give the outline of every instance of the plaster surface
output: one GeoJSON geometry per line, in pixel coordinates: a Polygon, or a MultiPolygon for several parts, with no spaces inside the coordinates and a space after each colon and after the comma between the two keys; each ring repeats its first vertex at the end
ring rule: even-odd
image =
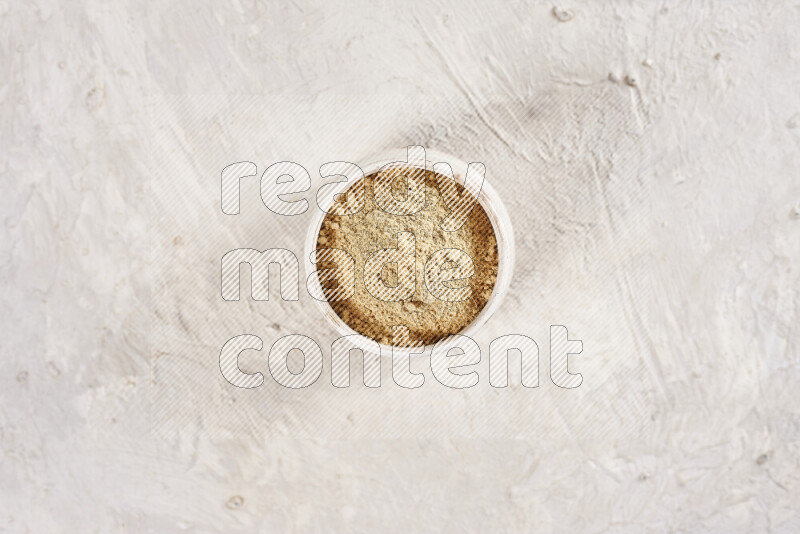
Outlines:
{"type": "MultiPolygon", "coordinates": [[[[620,2],[338,2],[33,2],[0,5],[2,184],[0,238],[0,334],[0,531],[5,532],[439,532],[800,532],[800,175],[800,5],[794,1],[620,2]],[[381,150],[415,144],[486,164],[487,178],[506,203],[515,231],[517,264],[508,298],[476,337],[483,352],[478,387],[456,392],[436,383],[428,367],[424,387],[410,392],[394,385],[385,360],[380,391],[365,389],[356,373],[346,391],[330,386],[330,343],[336,336],[301,286],[299,302],[221,302],[218,259],[231,247],[287,247],[299,256],[311,212],[292,218],[270,215],[258,197],[257,179],[242,183],[241,215],[231,218],[219,210],[219,173],[226,164],[249,159],[262,171],[276,160],[298,161],[312,173],[311,210],[322,162],[337,160],[358,162],[381,150]],[[281,335],[302,332],[319,342],[326,360],[320,382],[305,392],[289,391],[269,381],[259,390],[236,390],[219,375],[218,354],[227,338],[244,333],[259,335],[267,348],[281,335]],[[540,387],[496,389],[488,385],[488,342],[508,332],[530,335],[541,347],[540,387]],[[549,327],[564,323],[585,348],[569,365],[584,376],[580,388],[561,390],[549,380],[549,327]]],[[[242,367],[267,372],[265,351],[242,355],[242,367]]]]}

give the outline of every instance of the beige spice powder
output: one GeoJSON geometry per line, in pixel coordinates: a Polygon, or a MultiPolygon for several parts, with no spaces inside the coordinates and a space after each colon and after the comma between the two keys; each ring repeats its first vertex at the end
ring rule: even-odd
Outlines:
{"type": "MultiPolygon", "coordinates": [[[[345,250],[355,258],[355,292],[349,299],[329,302],[336,314],[354,331],[391,346],[394,325],[404,325],[410,330],[410,340],[399,345],[430,344],[460,331],[472,321],[486,305],[494,287],[498,270],[498,247],[492,224],[479,202],[475,203],[465,223],[455,232],[442,231],[441,224],[450,212],[441,195],[437,182],[440,176],[431,171],[425,171],[425,204],[422,210],[410,215],[395,215],[385,212],[374,202],[373,185],[376,174],[366,176],[363,186],[364,206],[358,213],[347,215],[327,214],[322,223],[317,242],[317,249],[332,248],[345,250]],[[412,232],[416,242],[415,291],[410,298],[396,302],[388,302],[377,299],[364,286],[364,266],[370,256],[380,249],[397,248],[399,232],[412,232]],[[445,282],[451,288],[470,286],[471,294],[466,300],[458,302],[443,301],[431,294],[425,284],[424,271],[426,261],[436,250],[458,248],[473,258],[474,274],[469,279],[445,282]]],[[[397,285],[396,264],[388,263],[381,272],[381,278],[387,286],[397,285]]],[[[404,178],[393,182],[393,196],[402,199],[407,185],[404,178]]],[[[323,285],[323,293],[330,299],[337,285],[334,281],[328,288],[323,285]]],[[[326,262],[318,262],[317,269],[334,267],[326,262]]],[[[462,185],[456,183],[458,194],[468,194],[462,185]]],[[[347,191],[348,196],[357,188],[355,183],[347,191]]],[[[336,200],[341,203],[344,196],[336,200]]]]}

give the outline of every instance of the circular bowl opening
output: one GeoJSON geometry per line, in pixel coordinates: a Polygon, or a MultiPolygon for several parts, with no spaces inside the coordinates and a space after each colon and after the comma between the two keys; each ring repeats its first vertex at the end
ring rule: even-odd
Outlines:
{"type": "MultiPolygon", "coordinates": [[[[479,330],[499,307],[507,292],[513,275],[515,256],[513,229],[508,214],[502,201],[486,178],[477,199],[488,217],[494,231],[498,249],[498,267],[496,280],[491,295],[482,310],[464,327],[456,334],[466,336],[470,336],[479,330]]],[[[367,163],[360,166],[366,176],[376,173],[387,164],[401,162],[407,167],[433,170],[434,163],[443,162],[449,163],[453,171],[453,178],[457,183],[462,183],[468,164],[462,160],[437,151],[427,150],[424,158],[412,159],[406,149],[392,149],[367,159],[367,163]]],[[[311,261],[312,253],[317,247],[317,239],[328,210],[337,195],[345,192],[354,182],[343,181],[336,183],[328,184],[325,198],[320,200],[325,211],[317,210],[312,220],[306,238],[305,249],[306,279],[318,295],[323,291],[316,273],[317,268],[315,263],[311,261]]],[[[341,318],[335,312],[328,302],[314,299],[321,313],[337,332],[343,336],[362,336],[341,318]]],[[[371,354],[375,353],[374,344],[365,342],[359,338],[353,338],[355,346],[371,354]]],[[[384,344],[376,341],[380,349],[381,354],[390,356],[395,349],[409,349],[409,347],[396,347],[390,344],[384,344]]],[[[448,342],[446,337],[436,343],[422,346],[426,353],[435,345],[448,342]]],[[[419,351],[421,347],[414,347],[414,351],[419,351]]]]}

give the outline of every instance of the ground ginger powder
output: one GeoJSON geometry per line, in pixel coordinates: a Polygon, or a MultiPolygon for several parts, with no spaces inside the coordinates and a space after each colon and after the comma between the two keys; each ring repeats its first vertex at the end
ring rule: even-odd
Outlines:
{"type": "MultiPolygon", "coordinates": [[[[336,314],[355,331],[386,345],[393,345],[393,326],[405,325],[409,330],[410,340],[394,340],[400,346],[431,344],[452,334],[458,333],[476,317],[490,298],[498,273],[498,249],[493,227],[484,209],[476,201],[464,224],[457,231],[445,232],[440,225],[450,212],[436,182],[443,177],[431,171],[425,171],[425,206],[419,211],[409,215],[389,214],[376,204],[372,187],[377,174],[366,176],[363,185],[364,206],[358,213],[346,215],[327,214],[322,223],[317,242],[317,249],[332,248],[346,250],[355,260],[355,289],[353,295],[345,300],[328,302],[336,314]],[[364,283],[364,267],[369,257],[378,250],[397,247],[399,232],[411,232],[415,237],[416,256],[414,270],[415,278],[413,295],[401,301],[389,302],[378,299],[367,290],[364,283]],[[429,291],[425,283],[425,263],[435,251],[456,248],[471,256],[475,272],[469,279],[446,282],[449,288],[469,286],[472,292],[466,300],[455,302],[442,301],[429,291]]],[[[397,286],[397,264],[387,263],[379,275],[387,286],[397,286]]],[[[392,185],[392,194],[402,199],[407,182],[398,178],[392,185]]],[[[336,286],[323,284],[323,294],[330,299],[336,286]]],[[[468,194],[462,185],[456,183],[458,194],[468,194]]],[[[318,269],[330,267],[323,261],[316,264],[318,269]]],[[[357,189],[356,183],[347,190],[348,195],[357,189]]],[[[339,197],[334,204],[342,202],[343,197],[339,197]]]]}

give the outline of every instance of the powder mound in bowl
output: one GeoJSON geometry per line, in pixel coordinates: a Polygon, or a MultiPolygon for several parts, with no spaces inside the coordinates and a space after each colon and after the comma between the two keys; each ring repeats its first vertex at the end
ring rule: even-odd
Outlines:
{"type": "MultiPolygon", "coordinates": [[[[317,240],[317,249],[343,249],[355,259],[355,287],[351,297],[337,301],[332,298],[340,288],[337,282],[320,278],[323,292],[335,313],[353,330],[386,345],[393,345],[393,327],[402,325],[409,329],[410,339],[395,340],[399,346],[428,345],[459,332],[472,322],[488,302],[496,282],[498,270],[498,250],[496,237],[490,220],[480,203],[475,202],[465,222],[458,230],[449,232],[442,229],[442,222],[451,213],[439,189],[438,179],[450,180],[430,171],[424,171],[425,205],[421,210],[409,215],[389,214],[376,204],[373,188],[378,172],[366,176],[363,184],[353,183],[346,192],[348,199],[363,197],[364,207],[356,213],[347,215],[327,214],[323,220],[317,240]],[[371,256],[381,249],[398,249],[398,234],[409,232],[414,235],[415,254],[413,277],[413,293],[399,301],[386,301],[375,297],[365,285],[364,268],[371,256]],[[425,273],[426,263],[432,255],[442,249],[460,249],[472,259],[474,274],[468,278],[442,282],[448,288],[469,287],[469,291],[462,290],[466,300],[448,301],[437,298],[426,285],[425,273]]],[[[388,287],[399,286],[397,263],[387,263],[380,273],[380,280],[388,287]]],[[[399,177],[392,182],[391,195],[402,202],[408,193],[407,181],[399,175],[403,170],[394,170],[399,177]]],[[[334,268],[335,264],[319,260],[317,269],[334,268]]],[[[457,193],[470,195],[461,184],[455,183],[457,193]]],[[[343,206],[345,196],[341,195],[333,204],[343,206]]]]}

